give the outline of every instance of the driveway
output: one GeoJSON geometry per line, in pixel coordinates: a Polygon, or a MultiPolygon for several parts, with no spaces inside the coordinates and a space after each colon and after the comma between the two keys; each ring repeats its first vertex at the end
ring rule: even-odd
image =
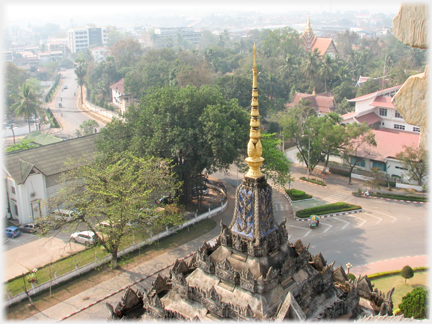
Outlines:
{"type": "MultiPolygon", "coordinates": [[[[30,269],[39,268],[53,261],[84,249],[84,245],[73,243],[65,243],[62,239],[52,237],[50,238],[45,238],[37,239],[31,242],[14,248],[4,252],[5,272],[6,278],[3,280],[6,281],[28,271],[26,268],[30,269]]],[[[23,239],[23,235],[16,238],[15,240],[23,239]]],[[[5,244],[12,244],[12,238],[5,244]]]]}

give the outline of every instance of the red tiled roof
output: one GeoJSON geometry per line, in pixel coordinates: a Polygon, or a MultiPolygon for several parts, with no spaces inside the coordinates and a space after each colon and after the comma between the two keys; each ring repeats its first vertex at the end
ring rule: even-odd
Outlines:
{"type": "Polygon", "coordinates": [[[123,94],[124,94],[124,78],[121,79],[117,82],[110,86],[110,88],[119,92],[123,94]]]}
{"type": "Polygon", "coordinates": [[[375,106],[389,108],[395,108],[393,104],[392,103],[392,97],[377,96],[375,99],[370,105],[371,106],[375,106]]]}
{"type": "Polygon", "coordinates": [[[313,51],[317,48],[320,53],[320,55],[324,55],[327,50],[331,44],[332,40],[332,38],[325,38],[317,37],[312,47],[312,51],[313,51]]]}
{"type": "Polygon", "coordinates": [[[370,113],[354,118],[356,119],[358,123],[362,123],[366,122],[368,126],[375,124],[377,122],[382,120],[382,118],[381,118],[373,112],[370,112],[370,113]]]}
{"type": "Polygon", "coordinates": [[[348,100],[349,102],[353,102],[358,101],[364,99],[370,98],[374,96],[376,96],[390,92],[396,90],[397,90],[403,85],[400,85],[385,89],[375,92],[358,97],[348,100]]]}
{"type": "MultiPolygon", "coordinates": [[[[419,138],[419,134],[403,131],[388,129],[380,129],[371,131],[375,134],[375,138],[377,145],[376,147],[368,146],[361,151],[365,152],[370,150],[371,154],[367,156],[369,159],[381,161],[385,161],[385,158],[393,158],[400,152],[404,150],[404,146],[410,146],[414,145],[418,148],[419,138]]],[[[360,156],[362,155],[360,151],[360,156]]]]}
{"type": "Polygon", "coordinates": [[[342,120],[345,120],[357,115],[357,112],[349,112],[351,113],[347,113],[340,116],[344,119],[342,120]]]}
{"type": "Polygon", "coordinates": [[[302,100],[309,100],[311,103],[311,107],[314,107],[316,111],[322,112],[324,113],[328,113],[335,110],[334,106],[332,104],[334,100],[334,96],[328,97],[330,96],[318,95],[314,96],[310,94],[298,93],[296,93],[292,103],[287,104],[284,106],[289,107],[293,107],[302,100]]]}

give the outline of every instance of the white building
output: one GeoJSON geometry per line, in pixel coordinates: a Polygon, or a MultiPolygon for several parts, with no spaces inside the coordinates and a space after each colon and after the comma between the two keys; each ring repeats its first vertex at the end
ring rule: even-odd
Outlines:
{"type": "Polygon", "coordinates": [[[71,167],[66,167],[65,162],[72,160],[81,161],[80,158],[87,157],[92,158],[95,151],[95,145],[94,141],[98,134],[94,134],[78,138],[38,147],[22,151],[9,153],[4,156],[3,163],[7,197],[7,204],[8,212],[12,218],[16,219],[22,224],[32,222],[36,219],[47,214],[47,208],[41,203],[46,199],[56,195],[60,187],[59,182],[64,171],[71,170],[71,167]]]}
{"type": "Polygon", "coordinates": [[[356,122],[361,123],[366,122],[368,126],[374,129],[383,129],[381,128],[400,130],[409,132],[420,133],[420,128],[415,125],[411,125],[407,123],[393,105],[392,98],[401,87],[400,85],[348,100],[350,102],[355,102],[355,111],[341,116],[343,119],[343,123],[348,124],[356,122]]]}
{"type": "Polygon", "coordinates": [[[76,28],[72,28],[68,29],[68,44],[69,48],[72,53],[76,53],[82,51],[91,46],[94,46],[106,44],[108,41],[108,35],[110,30],[117,29],[114,27],[97,27],[85,26],[87,27],[76,28]]]}
{"type": "Polygon", "coordinates": [[[124,77],[117,82],[110,86],[110,87],[112,91],[112,103],[120,109],[120,114],[123,115],[131,104],[136,104],[136,101],[133,96],[126,94],[124,90],[124,77]]]}
{"type": "Polygon", "coordinates": [[[92,47],[91,52],[96,62],[100,62],[104,60],[105,60],[108,50],[107,48],[102,46],[98,46],[98,47],[93,48],[92,47]]]}

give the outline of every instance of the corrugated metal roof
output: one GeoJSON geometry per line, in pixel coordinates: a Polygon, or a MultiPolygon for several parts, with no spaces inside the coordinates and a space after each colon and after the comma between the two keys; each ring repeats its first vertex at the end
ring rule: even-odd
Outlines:
{"type": "Polygon", "coordinates": [[[382,118],[381,118],[373,112],[370,112],[370,113],[357,117],[355,117],[358,123],[362,123],[366,122],[368,126],[375,124],[377,122],[382,120],[382,118]]]}
{"type": "Polygon", "coordinates": [[[82,161],[77,161],[84,157],[93,158],[95,151],[95,140],[98,134],[93,134],[87,136],[38,147],[22,151],[9,153],[4,156],[4,167],[18,185],[24,183],[30,172],[35,168],[46,176],[48,176],[72,169],[82,165],[82,161]],[[66,166],[64,163],[72,160],[78,162],[73,165],[66,166]]]}

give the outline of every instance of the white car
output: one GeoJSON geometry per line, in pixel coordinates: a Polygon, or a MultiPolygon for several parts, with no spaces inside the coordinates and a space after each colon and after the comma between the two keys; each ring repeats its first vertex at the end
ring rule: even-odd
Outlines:
{"type": "Polygon", "coordinates": [[[71,233],[70,240],[71,242],[84,244],[85,246],[89,246],[94,244],[97,242],[98,238],[98,237],[94,232],[90,231],[83,231],[81,232],[76,232],[72,234],[71,233]]]}

